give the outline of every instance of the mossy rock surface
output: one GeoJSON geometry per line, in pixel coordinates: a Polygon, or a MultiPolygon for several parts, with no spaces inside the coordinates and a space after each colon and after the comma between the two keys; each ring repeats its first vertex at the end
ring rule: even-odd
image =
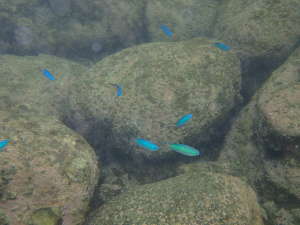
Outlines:
{"type": "Polygon", "coordinates": [[[298,48],[287,60],[283,65],[273,72],[270,78],[260,91],[257,103],[258,114],[260,119],[257,131],[260,142],[264,145],[265,149],[269,154],[274,155],[273,160],[269,160],[265,162],[265,167],[270,180],[273,183],[279,188],[284,190],[288,193],[294,195],[300,203],[300,183],[298,174],[300,173],[300,100],[300,94],[299,90],[300,86],[300,48],[298,48]]]}
{"type": "Polygon", "coordinates": [[[273,134],[277,133],[283,136],[293,138],[300,137],[300,104],[299,100],[300,94],[299,90],[300,74],[300,47],[293,52],[286,62],[273,72],[270,78],[263,87],[259,94],[258,105],[258,109],[261,116],[265,121],[266,125],[269,130],[273,130],[273,134]]]}
{"type": "Polygon", "coordinates": [[[59,215],[59,209],[51,208],[42,208],[44,209],[39,209],[34,212],[31,218],[31,220],[30,225],[59,225],[60,221],[61,215],[59,215]]]}
{"type": "Polygon", "coordinates": [[[37,115],[45,115],[54,116],[61,119],[69,111],[67,100],[69,97],[69,90],[73,85],[73,83],[78,81],[83,73],[87,68],[84,66],[74,62],[58,57],[48,55],[28,56],[0,55],[0,74],[1,78],[0,89],[0,109],[9,111],[11,110],[18,111],[25,115],[28,111],[29,116],[33,112],[37,115]],[[46,77],[41,70],[46,69],[54,76],[56,80],[51,80],[46,77]]]}
{"type": "Polygon", "coordinates": [[[0,211],[0,225],[10,225],[8,218],[5,213],[1,210],[0,211]]]}
{"type": "Polygon", "coordinates": [[[220,3],[218,0],[204,0],[200,1],[196,0],[158,0],[156,1],[151,1],[147,2],[145,9],[145,13],[146,19],[148,25],[147,28],[149,37],[152,42],[159,41],[173,41],[186,40],[197,37],[210,37],[213,31],[214,24],[217,13],[220,3]],[[160,28],[161,25],[167,25],[173,33],[172,37],[167,36],[160,28]]]}
{"type": "Polygon", "coordinates": [[[264,0],[256,0],[252,1],[246,0],[230,0],[221,2],[219,10],[220,13],[214,28],[214,36],[225,41],[230,45],[232,45],[244,50],[246,55],[257,56],[264,60],[275,62],[280,58],[281,61],[293,51],[299,40],[300,32],[300,17],[299,13],[300,7],[300,2],[297,0],[278,0],[274,1],[264,0]]]}
{"type": "Polygon", "coordinates": [[[300,195],[299,183],[300,163],[300,135],[299,131],[300,127],[299,120],[300,113],[299,102],[299,93],[300,69],[299,65],[300,55],[299,47],[286,61],[284,64],[274,71],[266,82],[252,99],[248,105],[244,107],[233,124],[230,131],[226,137],[224,146],[221,151],[218,163],[225,163],[227,172],[236,176],[242,177],[252,185],[264,201],[274,200],[279,209],[287,212],[293,220],[298,221],[291,211],[299,209],[300,195]]]}
{"type": "Polygon", "coordinates": [[[189,138],[189,143],[197,143],[210,142],[217,136],[223,135],[222,129],[217,128],[227,121],[231,111],[240,99],[240,66],[238,58],[232,53],[223,51],[213,46],[212,42],[206,39],[196,38],[188,41],[150,43],[129,48],[106,58],[96,64],[82,76],[82,82],[76,83],[71,95],[77,97],[71,100],[72,110],[83,112],[94,121],[93,126],[95,130],[99,129],[99,134],[105,135],[106,139],[98,138],[98,145],[106,146],[122,155],[130,155],[135,162],[143,158],[166,158],[170,152],[162,143],[167,142],[177,143],[189,138]],[[161,146],[161,150],[154,152],[137,148],[133,140],[138,137],[150,140],[161,146]],[[178,119],[191,112],[194,117],[184,126],[177,129],[175,125],[178,119]],[[123,96],[117,96],[115,87],[110,84],[120,84],[123,89],[123,96]],[[103,131],[102,127],[107,128],[103,131]]]}
{"type": "Polygon", "coordinates": [[[0,53],[13,53],[19,55],[33,55],[43,53],[75,59],[81,61],[84,59],[98,59],[114,52],[118,50],[140,42],[146,37],[141,33],[145,30],[144,26],[143,13],[145,5],[145,1],[133,0],[128,1],[108,0],[103,1],[91,0],[82,1],[58,0],[41,1],[37,0],[16,0],[12,1],[4,0],[0,2],[0,24],[3,29],[0,32],[0,53]]]}
{"type": "Polygon", "coordinates": [[[85,140],[80,136],[65,126],[55,118],[51,117],[34,115],[35,113],[25,115],[21,115],[13,111],[8,112],[0,111],[0,133],[10,141],[1,154],[0,161],[0,189],[1,193],[0,204],[0,208],[9,220],[11,224],[28,224],[31,218],[34,225],[55,225],[60,223],[57,221],[64,221],[65,224],[82,224],[99,175],[99,171],[95,153],[85,140]]]}
{"type": "Polygon", "coordinates": [[[209,172],[189,173],[162,181],[141,186],[120,195],[98,209],[93,213],[89,222],[91,224],[99,224],[106,225],[117,224],[121,225],[130,224],[135,224],[196,225],[204,224],[213,225],[227,224],[246,225],[263,225],[260,211],[255,194],[251,188],[237,178],[227,175],[209,172]]]}

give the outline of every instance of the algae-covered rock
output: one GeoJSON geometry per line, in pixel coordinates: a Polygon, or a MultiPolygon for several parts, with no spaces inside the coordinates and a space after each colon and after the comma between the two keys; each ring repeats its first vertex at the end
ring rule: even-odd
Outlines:
{"type": "Polygon", "coordinates": [[[31,56],[27,56],[23,57],[10,55],[2,55],[0,58],[0,74],[1,78],[0,89],[0,109],[8,111],[11,110],[15,110],[19,111],[23,114],[29,111],[35,111],[35,114],[61,117],[68,112],[67,98],[69,97],[69,90],[72,86],[73,83],[77,81],[86,69],[86,67],[68,60],[57,57],[47,55],[31,56]],[[55,81],[50,80],[42,73],[41,69],[47,69],[53,74],[56,79],[55,81]]]}
{"type": "Polygon", "coordinates": [[[265,121],[268,131],[272,130],[273,135],[277,133],[282,136],[293,138],[300,137],[300,104],[299,100],[300,94],[299,90],[300,84],[300,65],[299,67],[300,60],[300,47],[287,59],[287,61],[276,70],[272,74],[270,78],[263,87],[258,100],[258,109],[261,116],[265,121]]]}
{"type": "Polygon", "coordinates": [[[255,106],[255,102],[253,101],[246,106],[242,109],[239,115],[238,115],[225,139],[225,144],[220,153],[218,160],[221,164],[222,163],[226,162],[229,168],[229,170],[233,175],[242,177],[242,176],[246,177],[249,182],[253,184],[262,177],[263,171],[264,152],[260,150],[260,149],[255,140],[255,127],[257,124],[257,112],[255,106]]]}
{"type": "Polygon", "coordinates": [[[96,210],[91,216],[89,224],[100,224],[104,225],[119,224],[153,224],[176,225],[197,225],[204,224],[211,225],[224,224],[247,225],[263,225],[260,211],[255,194],[252,189],[239,179],[228,175],[222,175],[217,173],[202,172],[198,173],[189,173],[155,183],[143,185],[120,195],[96,210]]]}
{"type": "Polygon", "coordinates": [[[66,127],[53,117],[39,116],[34,113],[22,115],[13,111],[7,112],[0,111],[0,133],[10,141],[1,154],[0,161],[0,207],[12,224],[57,225],[62,223],[70,225],[82,224],[86,211],[87,213],[89,201],[93,193],[99,174],[95,153],[83,138],[66,127]]]}
{"type": "Polygon", "coordinates": [[[247,174],[248,179],[251,173],[253,173],[252,179],[249,180],[255,181],[255,172],[261,171],[261,167],[264,163],[265,157],[265,151],[268,154],[279,154],[278,164],[282,160],[290,161],[290,165],[293,167],[299,163],[299,151],[297,150],[299,145],[299,131],[300,127],[298,118],[300,114],[299,102],[297,96],[297,86],[300,78],[299,65],[299,49],[297,49],[283,65],[273,72],[271,76],[260,90],[254,97],[250,103],[243,109],[233,125],[231,130],[226,139],[224,148],[220,156],[220,161],[232,162],[232,166],[239,170],[241,176],[241,170],[244,170],[243,175],[247,174]]]}
{"type": "Polygon", "coordinates": [[[300,169],[300,100],[299,84],[300,78],[300,48],[298,48],[281,67],[273,73],[270,79],[263,87],[260,93],[257,102],[257,106],[260,126],[257,130],[259,140],[265,147],[269,154],[277,155],[280,158],[266,161],[265,164],[266,171],[272,183],[275,183],[278,188],[282,188],[296,197],[300,202],[300,176],[299,178],[300,169]]]}
{"type": "Polygon", "coordinates": [[[40,53],[51,54],[76,59],[87,58],[91,59],[101,57],[126,47],[140,42],[144,38],[142,33],[145,29],[143,19],[143,9],[145,5],[144,1],[136,0],[113,1],[109,0],[100,1],[96,0],[88,0],[84,1],[78,0],[50,0],[46,1],[32,0],[23,0],[11,1],[5,0],[0,2],[0,24],[2,28],[0,31],[0,52],[7,53],[13,53],[19,55],[32,55],[40,53]]]}
{"type": "Polygon", "coordinates": [[[61,224],[61,215],[59,215],[59,210],[50,208],[41,208],[43,209],[39,209],[34,212],[31,219],[30,225],[57,225],[61,224]]]}
{"type": "Polygon", "coordinates": [[[106,58],[93,66],[83,77],[82,82],[76,83],[72,91],[77,99],[71,99],[72,109],[76,111],[81,109],[93,122],[93,130],[97,131],[98,145],[108,149],[110,153],[116,151],[120,154],[130,154],[136,162],[144,157],[148,158],[164,156],[169,152],[166,148],[153,152],[136,148],[134,138],[142,137],[159,144],[166,142],[177,142],[194,137],[194,143],[201,143],[211,141],[214,137],[222,134],[222,129],[217,128],[228,118],[229,113],[239,100],[240,74],[239,61],[234,54],[222,51],[212,46],[208,40],[198,39],[174,43],[152,43],[129,48],[106,58]],[[193,119],[180,129],[175,129],[175,124],[178,119],[188,113],[193,113],[193,119]],[[118,84],[123,86],[123,96],[117,96],[115,88],[110,84],[118,84]]]}
{"type": "Polygon", "coordinates": [[[279,0],[275,1],[263,0],[230,0],[223,2],[218,12],[220,13],[216,23],[214,34],[216,37],[226,41],[231,45],[238,46],[250,55],[263,57],[263,60],[274,62],[279,59],[283,59],[292,51],[299,40],[300,34],[300,2],[297,0],[279,0]]]}
{"type": "Polygon", "coordinates": [[[9,221],[8,218],[4,212],[0,209],[0,225],[9,225],[9,221]]]}
{"type": "Polygon", "coordinates": [[[288,210],[281,208],[280,208],[273,202],[270,201],[265,203],[264,202],[263,206],[267,212],[267,215],[269,219],[269,223],[272,224],[292,225],[297,225],[299,221],[299,216],[297,219],[296,215],[293,215],[293,212],[296,212],[293,209],[288,211],[288,210]]]}
{"type": "Polygon", "coordinates": [[[149,37],[151,41],[172,40],[187,40],[196,37],[207,37],[211,35],[214,25],[216,14],[218,9],[219,1],[217,0],[201,0],[203,1],[193,0],[188,1],[182,0],[174,0],[170,1],[164,0],[158,0],[156,1],[148,1],[146,5],[146,19],[148,24],[147,29],[149,33],[149,37]],[[168,37],[160,28],[161,24],[167,25],[171,30],[174,34],[172,38],[168,37]]]}
{"type": "Polygon", "coordinates": [[[225,141],[224,147],[221,152],[218,162],[222,163],[226,163],[227,167],[226,171],[237,176],[243,176],[259,193],[262,199],[267,201],[270,199],[274,200],[280,209],[292,215],[291,210],[299,209],[300,195],[300,178],[299,180],[300,166],[299,150],[300,142],[300,131],[299,118],[300,114],[298,86],[300,75],[300,69],[299,65],[300,55],[300,49],[297,49],[288,59],[285,63],[272,73],[270,77],[259,91],[242,111],[233,124],[231,130],[228,134],[225,141]]]}

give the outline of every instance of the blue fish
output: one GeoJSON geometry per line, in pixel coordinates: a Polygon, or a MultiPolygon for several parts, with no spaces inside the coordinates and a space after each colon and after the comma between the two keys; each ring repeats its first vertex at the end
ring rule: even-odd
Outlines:
{"type": "Polygon", "coordinates": [[[223,43],[217,42],[213,44],[215,45],[213,46],[215,46],[224,51],[227,51],[231,49],[231,48],[223,43]]]}
{"type": "Polygon", "coordinates": [[[180,127],[187,123],[192,117],[192,114],[187,114],[185,115],[178,120],[176,124],[177,127],[180,127]]]}
{"type": "Polygon", "coordinates": [[[189,156],[198,156],[200,155],[200,151],[190,146],[182,144],[169,144],[169,148],[172,150],[184,155],[189,156]]]}
{"type": "Polygon", "coordinates": [[[0,141],[0,152],[3,151],[1,149],[3,149],[9,142],[9,140],[4,140],[0,141]]]}
{"type": "Polygon", "coordinates": [[[172,37],[173,36],[173,32],[169,29],[169,27],[165,25],[161,25],[160,27],[163,32],[169,37],[172,37]]]}
{"type": "Polygon", "coordinates": [[[135,143],[139,146],[143,148],[145,148],[152,151],[156,151],[159,150],[159,146],[158,146],[155,144],[147,140],[139,138],[137,138],[136,140],[135,138],[135,143]]]}
{"type": "Polygon", "coordinates": [[[117,96],[122,96],[123,94],[122,86],[121,86],[117,84],[112,84],[111,82],[111,85],[117,88],[117,96]]]}
{"type": "Polygon", "coordinates": [[[43,69],[42,71],[44,75],[45,76],[49,79],[51,80],[55,80],[55,78],[47,69],[43,69]]]}

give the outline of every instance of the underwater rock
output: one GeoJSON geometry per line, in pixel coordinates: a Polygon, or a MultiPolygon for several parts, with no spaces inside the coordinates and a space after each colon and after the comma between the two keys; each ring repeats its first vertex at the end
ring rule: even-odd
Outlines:
{"type": "Polygon", "coordinates": [[[61,224],[61,219],[60,210],[56,208],[42,208],[37,210],[33,213],[33,214],[31,218],[30,224],[35,225],[57,225],[61,224]]]}
{"type": "Polygon", "coordinates": [[[295,49],[299,43],[300,31],[300,1],[290,0],[278,0],[274,1],[264,0],[230,0],[219,3],[218,14],[215,23],[212,36],[223,41],[231,46],[233,51],[236,51],[241,61],[243,78],[241,93],[247,103],[269,76],[273,70],[282,64],[295,49]]]}
{"type": "Polygon", "coordinates": [[[73,82],[77,82],[82,72],[86,70],[85,66],[76,63],[68,60],[53,56],[45,55],[36,56],[26,56],[0,55],[0,72],[1,76],[0,91],[0,95],[2,99],[0,102],[0,109],[11,110],[18,110],[22,113],[26,113],[27,110],[36,112],[36,114],[54,116],[58,118],[61,118],[68,113],[68,107],[67,102],[69,89],[73,86],[73,82]],[[40,70],[47,68],[54,74],[56,78],[55,82],[47,79],[40,70]]]}
{"type": "Polygon", "coordinates": [[[194,0],[187,1],[181,0],[168,1],[162,0],[155,1],[149,1],[146,5],[145,10],[147,29],[149,37],[152,42],[162,41],[179,40],[188,40],[192,38],[199,37],[210,37],[213,30],[215,18],[217,15],[217,11],[220,4],[218,0],[200,0],[202,1],[194,0]],[[175,33],[172,38],[171,38],[163,32],[160,28],[161,25],[167,25],[170,30],[175,33]]]}
{"type": "Polygon", "coordinates": [[[264,147],[271,159],[266,161],[265,164],[266,171],[271,182],[275,184],[278,188],[282,188],[290,194],[294,195],[300,203],[300,131],[300,90],[299,82],[300,78],[300,63],[300,47],[287,59],[285,63],[272,73],[271,77],[261,89],[257,102],[257,109],[259,116],[259,123],[257,131],[257,135],[260,142],[264,147]]]}
{"type": "Polygon", "coordinates": [[[220,151],[219,163],[225,163],[228,165],[227,172],[235,176],[244,177],[258,193],[263,202],[273,199],[280,208],[283,204],[285,209],[289,212],[293,209],[300,209],[294,206],[300,203],[299,175],[300,171],[300,135],[299,118],[300,114],[299,101],[299,81],[300,75],[299,71],[300,47],[287,59],[287,61],[271,74],[270,78],[266,82],[252,99],[248,105],[244,107],[233,124],[225,140],[224,148],[220,151]]]}
{"type": "Polygon", "coordinates": [[[145,34],[142,32],[146,29],[143,21],[145,2],[138,0],[107,0],[103,1],[93,0],[88,0],[84,1],[80,0],[21,0],[15,1],[3,0],[0,4],[0,25],[2,28],[0,31],[0,39],[6,43],[0,43],[0,51],[6,54],[11,53],[18,55],[35,55],[41,53],[54,55],[78,60],[87,59],[99,59],[118,50],[143,41],[145,34]],[[93,40],[102,40],[101,52],[97,46],[95,52],[95,46],[91,48],[93,40]]]}
{"type": "Polygon", "coordinates": [[[83,138],[66,127],[54,118],[37,116],[33,111],[32,116],[26,115],[21,115],[12,111],[8,112],[0,111],[0,133],[10,137],[10,143],[1,154],[0,161],[0,207],[2,212],[9,220],[11,224],[25,224],[29,221],[37,225],[46,224],[55,225],[62,224],[57,221],[62,222],[67,225],[81,224],[84,220],[85,214],[87,212],[89,201],[93,193],[99,174],[95,153],[83,138]]]}
{"type": "Polygon", "coordinates": [[[8,218],[4,212],[0,209],[0,224],[3,225],[10,225],[10,223],[8,219],[8,218]]]}
{"type": "Polygon", "coordinates": [[[150,184],[142,185],[120,195],[96,210],[90,215],[89,224],[100,224],[104,225],[119,224],[158,224],[171,225],[178,224],[182,225],[201,224],[212,224],[259,225],[263,225],[262,217],[255,193],[248,185],[237,178],[231,176],[208,172],[188,173],[172,178],[150,184]]]}
{"type": "Polygon", "coordinates": [[[115,154],[128,155],[136,162],[142,163],[141,159],[162,158],[166,157],[171,152],[166,148],[153,152],[137,148],[133,140],[138,137],[147,139],[159,144],[163,142],[177,143],[186,138],[191,138],[191,142],[202,143],[215,140],[216,136],[224,135],[218,126],[227,121],[230,112],[239,101],[240,75],[239,61],[233,53],[221,51],[211,45],[209,40],[199,38],[175,43],[152,43],[136,46],[107,57],[96,64],[86,73],[82,77],[82,81],[72,88],[70,96],[77,96],[74,100],[70,97],[72,111],[87,109],[92,122],[93,132],[97,133],[97,146],[107,146],[100,151],[107,151],[107,154],[115,154]],[[179,128],[174,127],[179,118],[188,113],[193,113],[193,120],[179,128]],[[122,97],[116,96],[114,89],[110,87],[110,83],[117,84],[122,83],[124,93],[122,97]]]}
{"type": "MultiPolygon", "coordinates": [[[[275,137],[277,134],[283,137],[294,139],[300,136],[300,107],[299,103],[300,93],[299,89],[300,87],[299,80],[300,82],[300,47],[287,59],[285,63],[273,72],[270,78],[263,87],[259,95],[258,101],[258,111],[261,115],[262,120],[260,122],[267,126],[265,135],[263,129],[260,130],[260,135],[267,136],[271,136],[275,137]]],[[[273,140],[275,144],[277,140],[273,140]]]]}
{"type": "Polygon", "coordinates": [[[244,50],[247,55],[253,57],[261,57],[260,60],[268,61],[270,63],[277,64],[278,60],[283,61],[293,50],[299,40],[300,32],[300,17],[299,13],[300,5],[300,1],[288,0],[279,0],[275,2],[266,0],[256,0],[252,1],[244,0],[231,0],[225,2],[220,5],[219,16],[215,22],[216,26],[214,28],[214,36],[244,50]]]}

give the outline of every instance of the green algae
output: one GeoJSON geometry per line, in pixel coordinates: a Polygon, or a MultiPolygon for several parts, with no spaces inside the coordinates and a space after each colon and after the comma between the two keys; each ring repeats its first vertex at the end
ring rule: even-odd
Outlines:
{"type": "Polygon", "coordinates": [[[238,179],[233,177],[205,171],[186,173],[182,175],[151,184],[142,185],[122,194],[95,211],[92,223],[107,225],[116,224],[159,224],[170,225],[179,224],[183,225],[200,224],[199,221],[204,224],[241,224],[262,225],[259,209],[254,192],[243,182],[238,179]]]}
{"type": "Polygon", "coordinates": [[[87,172],[88,166],[88,161],[84,158],[75,158],[65,169],[66,174],[69,179],[74,182],[84,183],[86,181],[86,177],[88,174],[88,170],[87,172]]]}
{"type": "Polygon", "coordinates": [[[0,209],[0,225],[10,225],[8,218],[4,212],[0,209]]]}
{"type": "Polygon", "coordinates": [[[61,221],[61,216],[60,209],[56,208],[41,208],[43,209],[39,209],[34,212],[31,218],[31,223],[30,221],[29,225],[59,225],[61,221]]]}

